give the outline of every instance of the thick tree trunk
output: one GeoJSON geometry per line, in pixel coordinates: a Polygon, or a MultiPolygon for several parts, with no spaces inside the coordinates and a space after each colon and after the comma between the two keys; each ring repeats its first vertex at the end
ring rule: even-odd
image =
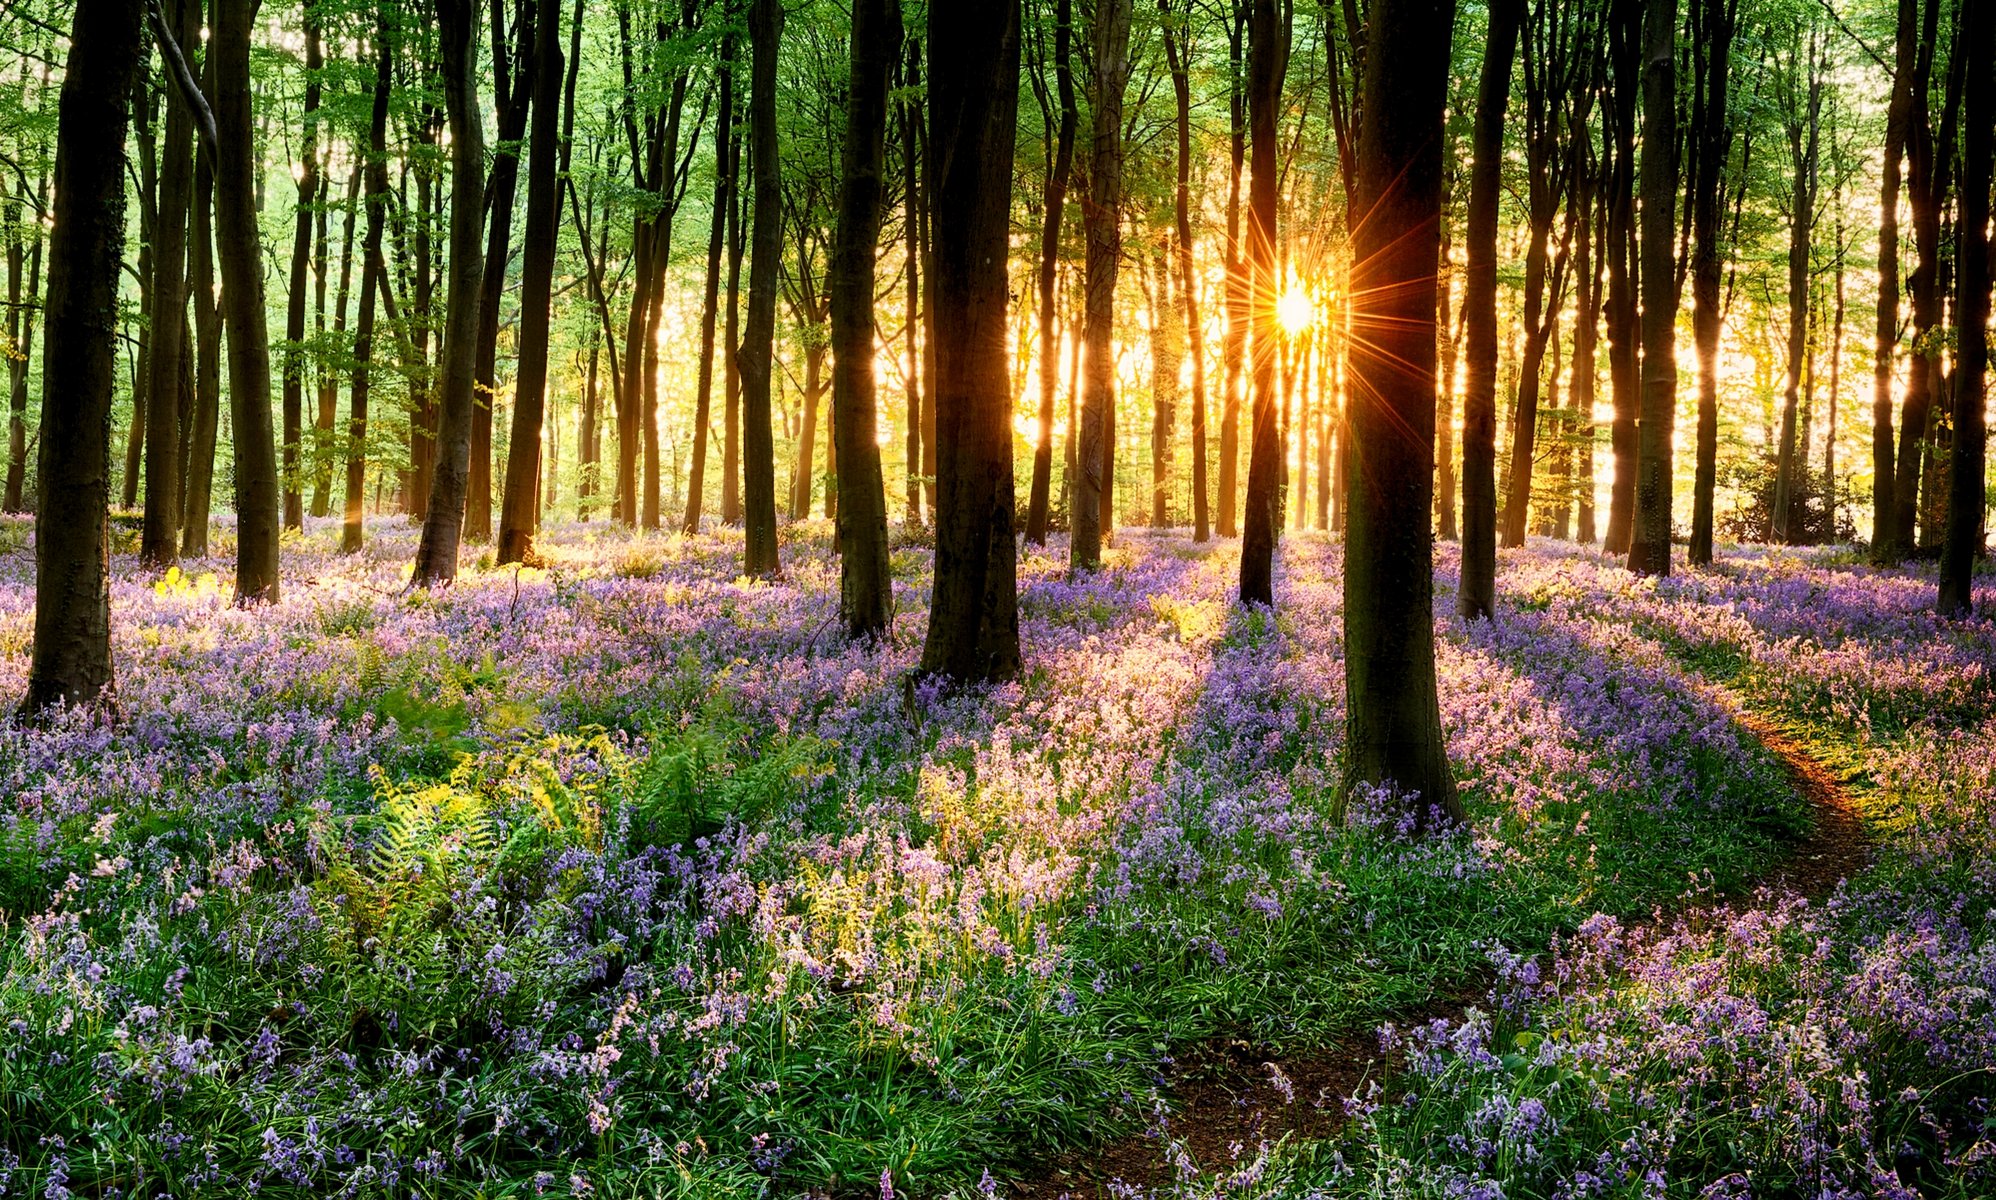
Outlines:
{"type": "Polygon", "coordinates": [[[117,295],[125,229],[125,144],[131,98],[145,58],[141,4],[134,0],[78,0],[59,103],[44,352],[44,396],[39,444],[34,641],[21,715],[32,719],[59,705],[87,706],[112,703],[108,542],[112,394],[116,370],[117,295]]]}
{"type": "Polygon", "coordinates": [[[275,602],[279,597],[280,494],[270,406],[270,360],[258,216],[255,206],[255,131],[252,118],[249,50],[257,0],[216,0],[209,51],[215,63],[214,112],[218,141],[215,189],[217,254],[223,283],[221,300],[228,326],[229,384],[237,519],[237,603],[275,602]]]}
{"type": "Polygon", "coordinates": [[[451,190],[450,257],[439,395],[440,414],[437,458],[411,582],[415,588],[445,585],[455,580],[465,515],[474,389],[474,371],[482,276],[483,129],[476,84],[474,0],[439,0],[439,32],[443,61],[443,86],[451,133],[451,190]]]}
{"type": "Polygon", "coordinates": [[[1950,190],[1949,175],[1953,159],[1955,110],[1960,94],[1946,86],[1941,129],[1937,137],[1929,110],[1930,69],[1937,57],[1939,0],[1933,0],[1925,7],[1913,83],[1912,120],[1908,133],[1908,189],[1918,262],[1908,282],[1913,304],[1912,346],[1907,395],[1902,410],[1894,488],[1895,513],[1891,543],[1896,558],[1912,553],[1922,501],[1934,499],[1922,483],[1927,468],[1936,394],[1944,389],[1944,377],[1932,348],[1935,332],[1943,326],[1942,224],[1950,190]]]}
{"type": "Polygon", "coordinates": [[[716,183],[707,254],[700,337],[701,341],[686,508],[681,526],[685,534],[699,533],[704,494],[713,380],[715,331],[728,218],[733,202],[733,133],[735,36],[730,32],[723,37],[719,70],[719,113],[715,131],[716,183]]]}
{"type": "MultiPolygon", "coordinates": [[[[1279,336],[1276,309],[1279,290],[1276,253],[1279,156],[1277,125],[1289,47],[1288,10],[1273,0],[1251,0],[1249,21],[1247,98],[1252,156],[1247,238],[1248,314],[1253,340],[1252,373],[1252,430],[1238,595],[1243,604],[1273,605],[1273,557],[1281,523],[1282,432],[1278,427],[1277,349],[1279,336]]],[[[1435,249],[1431,245],[1427,271],[1432,277],[1435,249]]]]}
{"type": "MultiPolygon", "coordinates": [[[[497,117],[497,139],[486,189],[485,249],[474,360],[474,391],[463,537],[477,542],[492,539],[493,425],[498,390],[497,349],[503,295],[511,251],[511,232],[518,188],[519,154],[535,102],[536,52],[540,44],[535,25],[541,5],[523,6],[511,46],[506,35],[504,0],[493,0],[489,11],[491,27],[491,60],[497,117]]],[[[550,108],[558,106],[559,77],[548,89],[550,108]]],[[[553,130],[548,134],[549,158],[556,152],[553,130]]],[[[552,44],[552,54],[560,60],[559,37],[552,44]]],[[[550,19],[558,24],[558,7],[550,19]]]]}
{"type": "Polygon", "coordinates": [[[1038,372],[1039,400],[1025,537],[1033,545],[1044,545],[1049,523],[1054,416],[1059,368],[1056,292],[1061,231],[1078,122],[1078,111],[1072,78],[1072,0],[1057,0],[1054,63],[1060,111],[1054,138],[1054,153],[1043,193],[1037,316],[1039,336],[1038,372]]]}
{"type": "Polygon", "coordinates": [[[1972,66],[1966,77],[1963,104],[1965,128],[1957,250],[1957,295],[1955,312],[1959,343],[1952,398],[1953,445],[1949,466],[1949,499],[1941,552],[1938,609],[1942,614],[1969,614],[1972,610],[1974,559],[1983,548],[1983,526],[1986,507],[1986,417],[1985,384],[1988,361],[1988,328],[1991,299],[1991,258],[1988,232],[1992,178],[1992,139],[1996,139],[1996,21],[1996,9],[1986,3],[1964,5],[1956,55],[1967,55],[1972,66]]]}
{"type": "Polygon", "coordinates": [[[886,632],[892,620],[892,599],[884,486],[876,429],[874,296],[890,74],[899,55],[901,24],[898,0],[854,0],[851,67],[838,219],[831,253],[829,282],[833,355],[833,453],[838,481],[837,534],[841,574],[841,618],[851,637],[869,637],[886,632]]]}
{"type": "Polygon", "coordinates": [[[935,410],[938,450],[935,571],[930,617],[920,671],[964,682],[1009,679],[1019,670],[1011,395],[1007,364],[1008,302],[1007,245],[1020,61],[1019,0],[999,1],[930,11],[928,34],[930,73],[927,171],[934,221],[935,410]]]}
{"type": "MultiPolygon", "coordinates": [[[[145,459],[146,490],[140,548],[141,564],[162,571],[178,562],[182,511],[183,427],[179,401],[187,306],[185,280],[187,231],[192,199],[194,118],[189,99],[177,87],[168,90],[156,219],[152,292],[153,321],[149,379],[146,387],[148,440],[145,459]]],[[[187,45],[199,31],[198,5],[182,0],[174,5],[172,35],[176,45],[187,45]]]]}
{"type": "Polygon", "coordinates": [[[752,58],[749,118],[753,181],[753,240],[746,327],[738,355],[742,383],[745,465],[745,574],[755,577],[779,576],[773,428],[770,420],[775,312],[782,232],[779,147],[775,108],[776,66],[785,14],[778,0],[751,0],[749,18],[752,58]]]}
{"type": "Polygon", "coordinates": [[[1123,104],[1132,66],[1128,50],[1132,12],[1132,0],[1097,0],[1092,31],[1093,62],[1090,197],[1083,214],[1087,237],[1084,389],[1077,454],[1077,475],[1070,550],[1071,569],[1086,570],[1099,566],[1102,544],[1113,532],[1113,395],[1115,387],[1115,293],[1120,262],[1123,153],[1123,104]]]}
{"type": "Polygon", "coordinates": [[[561,200],[557,177],[563,62],[559,28],[560,0],[537,0],[534,50],[532,56],[531,137],[521,285],[520,350],[496,559],[501,564],[533,561],[538,512],[553,277],[561,200]]]}
{"type": "Polygon", "coordinates": [[[1496,300],[1497,233],[1504,123],[1519,30],[1524,17],[1524,0],[1492,0],[1476,111],[1466,238],[1467,257],[1464,288],[1465,370],[1461,562],[1457,607],[1463,617],[1489,617],[1493,611],[1496,540],[1495,457],[1496,383],[1498,347],[1496,300]]]}
{"type": "Polygon", "coordinates": [[[1354,385],[1348,403],[1351,440],[1344,584],[1349,784],[1392,788],[1410,806],[1417,829],[1440,816],[1460,822],[1462,816],[1440,723],[1434,659],[1432,510],[1436,347],[1436,265],[1439,240],[1443,122],[1454,0],[1373,0],[1368,21],[1355,199],[1367,218],[1353,231],[1354,385]]]}
{"type": "Polygon", "coordinates": [[[1694,0],[1704,75],[1702,90],[1695,96],[1691,148],[1691,221],[1694,246],[1690,268],[1694,305],[1693,326],[1698,358],[1699,386],[1693,519],[1687,557],[1691,565],[1710,565],[1713,560],[1717,438],[1717,355],[1721,324],[1720,297],[1721,260],[1719,229],[1721,183],[1731,140],[1728,114],[1730,52],[1736,24],[1738,0],[1694,0]]]}
{"type": "Polygon", "coordinates": [[[1674,260],[1676,105],[1675,50],[1676,0],[1645,0],[1644,135],[1641,168],[1642,397],[1636,482],[1636,506],[1628,558],[1628,568],[1641,574],[1661,576],[1670,574],[1673,486],[1672,455],[1676,394],[1675,334],[1678,293],[1674,260]]]}

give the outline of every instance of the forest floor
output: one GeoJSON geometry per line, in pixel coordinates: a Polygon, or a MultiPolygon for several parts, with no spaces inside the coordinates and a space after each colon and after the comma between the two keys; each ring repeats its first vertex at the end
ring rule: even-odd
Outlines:
{"type": "MultiPolygon", "coordinates": [[[[0,726],[0,1195],[532,1196],[1502,1197],[1988,1196],[1996,1165],[1996,591],[1984,577],[1971,619],[1935,619],[1930,569],[1871,570],[1850,554],[1728,548],[1717,568],[1646,582],[1586,551],[1547,541],[1502,556],[1496,620],[1453,618],[1453,548],[1441,549],[1435,623],[1445,731],[1470,818],[1467,829],[1412,839],[1402,797],[1344,791],[1339,547],[1315,534],[1285,541],[1273,613],[1230,604],[1238,547],[1126,531],[1097,575],[1070,580],[1060,542],[1021,558],[1021,679],[965,693],[902,684],[919,656],[931,554],[918,538],[896,541],[894,636],[859,646],[836,637],[837,572],[822,522],[786,528],[783,583],[740,579],[738,533],[640,537],[594,522],[549,531],[545,569],[470,564],[452,589],[408,592],[411,527],[376,521],[362,555],[338,556],[336,523],[286,539],[284,601],[252,612],[229,607],[227,527],[209,559],[144,577],[123,543],[113,559],[120,725],[0,726]]],[[[20,692],[32,619],[30,529],[0,522],[0,691],[20,692]]]]}

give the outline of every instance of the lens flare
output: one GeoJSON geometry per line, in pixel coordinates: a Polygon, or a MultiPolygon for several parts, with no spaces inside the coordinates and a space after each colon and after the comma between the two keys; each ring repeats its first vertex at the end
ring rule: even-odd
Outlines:
{"type": "Polygon", "coordinates": [[[1293,336],[1309,328],[1314,319],[1314,304],[1308,295],[1298,288],[1292,287],[1278,298],[1276,308],[1277,319],[1285,332],[1293,336]]]}

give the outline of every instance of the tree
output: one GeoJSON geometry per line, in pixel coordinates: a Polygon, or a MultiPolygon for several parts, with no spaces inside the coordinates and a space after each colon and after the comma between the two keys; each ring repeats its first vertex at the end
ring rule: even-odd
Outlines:
{"type": "Polygon", "coordinates": [[[237,527],[237,576],[235,594],[238,603],[276,602],[279,597],[280,494],[270,404],[270,357],[256,195],[256,131],[251,109],[250,45],[257,0],[214,0],[210,46],[215,91],[212,95],[217,144],[214,193],[217,258],[221,268],[223,309],[227,330],[231,424],[234,436],[237,527]]]}
{"type": "MultiPolygon", "coordinates": [[[[1242,551],[1238,595],[1243,604],[1273,605],[1273,554],[1280,527],[1282,448],[1278,429],[1277,318],[1278,281],[1276,256],[1278,177],[1277,123],[1289,50],[1289,9],[1273,0],[1252,0],[1249,17],[1247,98],[1251,155],[1247,247],[1249,326],[1252,338],[1252,416],[1249,469],[1242,527],[1242,551]]],[[[1428,270],[1434,265],[1432,247],[1428,270]]]]}
{"type": "Polygon", "coordinates": [[[179,48],[189,41],[199,26],[199,5],[183,0],[174,5],[172,29],[156,31],[166,55],[176,62],[173,71],[186,76],[185,86],[169,89],[162,153],[155,235],[150,377],[146,389],[148,439],[145,454],[145,499],[139,559],[148,567],[163,570],[178,562],[182,511],[182,416],[179,405],[187,311],[185,280],[187,234],[193,190],[194,101],[187,91],[194,85],[179,48]]]}
{"type": "MultiPolygon", "coordinates": [[[[497,134],[484,205],[485,244],[473,372],[474,383],[463,536],[476,542],[492,539],[492,424],[498,392],[497,349],[502,301],[509,264],[521,145],[539,98],[537,53],[542,43],[537,33],[539,0],[519,0],[509,38],[503,0],[493,0],[489,8],[491,55],[497,134]]],[[[552,110],[560,102],[558,80],[547,89],[552,110]]],[[[551,127],[547,137],[551,159],[555,137],[551,127]]],[[[544,236],[553,238],[555,222],[549,221],[544,236]]],[[[537,250],[529,240],[523,253],[531,255],[537,250]]],[[[542,249],[552,262],[552,243],[542,249]]],[[[559,59],[558,34],[551,44],[559,59]]],[[[538,424],[534,432],[538,468],[538,424]]],[[[521,316],[523,338],[526,315],[521,316]]],[[[543,201],[552,203],[552,191],[543,201]]]]}
{"type": "Polygon", "coordinates": [[[1462,536],[1457,611],[1466,618],[1489,617],[1493,611],[1496,539],[1495,462],[1495,404],[1498,345],[1496,298],[1498,204],[1502,165],[1503,129],[1516,44],[1524,13],[1524,0],[1492,0],[1477,102],[1466,235],[1467,259],[1463,295],[1466,385],[1464,397],[1462,536]]]}
{"type": "Polygon", "coordinates": [[[1823,75],[1828,65],[1819,56],[1813,23],[1806,44],[1798,21],[1787,65],[1783,115],[1790,149],[1792,180],[1790,208],[1788,361],[1777,460],[1777,475],[1772,516],[1774,541],[1794,541],[1791,525],[1795,503],[1795,477],[1807,454],[1797,451],[1797,426],[1801,384],[1809,351],[1810,298],[1813,285],[1810,269],[1815,223],[1823,75]]]}
{"type": "Polygon", "coordinates": [[[1992,140],[1996,140],[1996,76],[1989,68],[1996,60],[1996,7],[1972,3],[1964,5],[1956,53],[1979,65],[1967,72],[1963,100],[1964,140],[1958,244],[1956,319],[1959,344],[1952,399],[1953,446],[1950,462],[1950,491],[1941,556],[1938,610],[1945,615],[1971,612],[1974,560],[1983,543],[1983,522],[1986,506],[1986,421],[1985,388],[1988,360],[1988,327],[1991,301],[1990,202],[1992,179],[1992,140]]]}
{"type": "Polygon", "coordinates": [[[522,277],[520,351],[496,559],[499,563],[528,562],[534,557],[533,538],[537,526],[553,276],[560,206],[557,176],[558,135],[563,63],[559,32],[560,0],[539,0],[532,59],[533,85],[527,207],[522,277]]]}
{"type": "Polygon", "coordinates": [[[723,254],[727,241],[727,223],[735,203],[734,93],[735,33],[732,26],[723,34],[719,69],[719,111],[714,140],[716,166],[713,211],[711,215],[700,332],[700,360],[692,434],[693,439],[683,531],[691,535],[699,532],[704,496],[706,463],[713,382],[714,348],[723,254]]]}
{"type": "Polygon", "coordinates": [[[926,171],[934,217],[934,406],[937,426],[936,553],[931,613],[920,671],[964,682],[1009,679],[1019,668],[1010,387],[1007,350],[1008,304],[1007,242],[1020,66],[1019,0],[992,3],[931,9],[928,32],[929,110],[926,171]]]}
{"type": "Polygon", "coordinates": [[[1344,598],[1350,782],[1393,788],[1414,805],[1415,826],[1424,828],[1437,810],[1458,822],[1463,818],[1440,724],[1431,611],[1437,284],[1444,111],[1454,0],[1373,0],[1367,31],[1355,184],[1359,211],[1368,215],[1353,231],[1353,334],[1344,598]]]}
{"type": "Polygon", "coordinates": [[[851,72],[837,221],[830,262],[830,312],[833,364],[834,456],[838,470],[837,538],[841,568],[841,617],[853,637],[875,636],[890,628],[892,608],[884,485],[876,426],[874,298],[890,76],[900,53],[901,27],[898,0],[854,0],[851,42],[851,72]]]}
{"type": "Polygon", "coordinates": [[[1674,225],[1677,177],[1674,160],[1676,137],[1675,50],[1676,0],[1645,0],[1643,92],[1644,135],[1641,162],[1641,199],[1642,384],[1634,519],[1627,561],[1631,571],[1658,576],[1670,574],[1673,487],[1672,460],[1676,386],[1675,337],[1678,290],[1674,259],[1674,225]]]}
{"type": "MultiPolygon", "coordinates": [[[[289,529],[303,529],[301,457],[303,433],[303,391],[306,357],[304,342],[306,307],[309,295],[305,280],[311,264],[314,218],[322,187],[318,143],[323,57],[317,5],[304,4],[305,70],[304,126],[286,313],[286,340],[282,356],[282,432],[283,526],[289,529]]],[[[169,107],[168,145],[173,144],[172,111],[169,107]]],[[[178,294],[159,298],[178,307],[178,294]]],[[[149,434],[161,426],[148,415],[149,434]]],[[[158,332],[162,338],[171,336],[163,326],[158,332]]],[[[161,345],[155,341],[156,362],[161,345]]],[[[162,204],[167,194],[162,180],[162,204]]]]}
{"type": "Polygon", "coordinates": [[[1873,389],[1873,530],[1871,558],[1881,564],[1897,557],[1898,548],[1892,535],[1896,514],[1893,409],[1893,371],[1899,333],[1900,291],[1899,258],[1899,215],[1903,163],[1911,118],[1917,62],[1917,0],[1898,0],[1894,60],[1881,163],[1878,258],[1878,302],[1876,308],[1873,389]]]}
{"type": "Polygon", "coordinates": [[[477,105],[474,0],[438,0],[438,22],[443,62],[443,88],[451,135],[450,257],[442,360],[438,454],[411,583],[415,587],[441,586],[455,580],[466,505],[482,263],[484,156],[482,117],[477,105]]]}
{"type": "Polygon", "coordinates": [[[1727,116],[1731,47],[1738,20],[1738,0],[1693,0],[1695,62],[1703,83],[1695,88],[1690,143],[1690,207],[1694,248],[1690,271],[1694,305],[1693,326],[1699,365],[1693,521],[1687,558],[1693,565],[1708,565],[1713,561],[1714,495],[1716,476],[1718,396],[1717,359],[1721,328],[1719,222],[1723,173],[1729,149],[1731,127],[1727,116]]]}
{"type": "Polygon", "coordinates": [[[1057,0],[1054,58],[1056,93],[1059,109],[1056,127],[1049,131],[1054,150],[1042,198],[1042,219],[1038,281],[1039,401],[1025,538],[1038,546],[1046,541],[1050,505],[1054,412],[1059,367],[1056,310],[1056,290],[1061,232],[1078,122],[1078,112],[1072,76],[1072,0],[1057,0]]]}
{"type": "Polygon", "coordinates": [[[784,16],[779,0],[750,0],[749,21],[752,65],[749,105],[749,132],[753,190],[752,253],[746,320],[737,360],[742,386],[746,539],[744,573],[759,578],[779,575],[771,397],[775,311],[781,243],[781,182],[776,115],[776,69],[784,16]]]}
{"type": "Polygon", "coordinates": [[[125,228],[125,146],[131,100],[144,60],[142,0],[77,0],[59,107],[45,327],[43,394],[39,456],[34,639],[22,715],[33,719],[60,705],[85,706],[110,702],[113,674],[110,644],[109,568],[110,412],[116,369],[115,319],[125,228]]]}
{"type": "Polygon", "coordinates": [[[1077,451],[1078,456],[1069,563],[1077,572],[1099,566],[1102,543],[1114,528],[1113,489],[1115,356],[1114,349],[1116,290],[1122,247],[1123,100],[1133,66],[1128,50],[1133,6],[1131,0],[1097,0],[1092,31],[1093,75],[1090,99],[1092,116],[1090,196],[1083,213],[1087,240],[1085,318],[1085,377],[1077,451]]]}
{"type": "Polygon", "coordinates": [[[375,34],[377,59],[364,171],[366,183],[366,228],[362,248],[362,272],[354,341],[348,428],[344,451],[344,501],[341,552],[353,554],[362,548],[364,532],[366,441],[368,428],[377,299],[384,273],[382,242],[390,197],[387,167],[386,129],[391,95],[392,45],[388,35],[388,17],[380,16],[375,34]]]}
{"type": "MultiPolygon", "coordinates": [[[[1190,8],[1182,19],[1176,16],[1170,0],[1158,0],[1164,20],[1163,37],[1177,110],[1177,174],[1174,202],[1178,279],[1191,368],[1192,483],[1195,542],[1205,542],[1209,537],[1206,432],[1207,427],[1205,361],[1194,256],[1191,210],[1191,108],[1189,68],[1195,50],[1190,35],[1190,8]]],[[[1043,410],[1043,421],[1050,416],[1050,394],[1043,410]]]]}

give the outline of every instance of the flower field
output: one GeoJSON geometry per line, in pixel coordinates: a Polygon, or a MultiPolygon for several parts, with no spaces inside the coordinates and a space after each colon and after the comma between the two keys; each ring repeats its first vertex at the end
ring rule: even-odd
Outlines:
{"type": "MultiPolygon", "coordinates": [[[[1737,549],[1716,570],[1645,582],[1576,549],[1539,542],[1500,561],[1498,618],[1458,621],[1446,548],[1436,606],[1443,723],[1472,821],[1465,831],[1409,839],[1390,801],[1344,790],[1339,548],[1312,535],[1285,544],[1274,612],[1232,605],[1238,546],[1125,532],[1099,574],[1071,581],[1060,544],[1020,560],[1020,682],[953,694],[916,681],[930,551],[895,547],[896,636],[876,646],[843,641],[828,526],[792,527],[780,584],[738,579],[739,535],[644,539],[597,524],[549,530],[546,569],[470,569],[447,591],[405,591],[415,531],[394,520],[346,559],[329,525],[286,545],[284,602],[247,612],[229,606],[229,538],[163,581],[113,559],[118,722],[0,731],[0,1196],[1045,1195],[1045,1164],[1137,1142],[1174,1169],[1140,1181],[1096,1171],[1081,1195],[1553,1197],[1989,1196],[1996,1182],[1996,596],[1985,579],[1974,620],[1933,618],[1931,574],[1737,549]],[[1247,1139],[1219,1158],[1191,1154],[1173,1123],[1177,1064],[1221,1040],[1269,1057],[1323,1055],[1377,1029],[1383,1063],[1344,1094],[1299,1097],[1327,1114],[1322,1137],[1247,1139]],[[1776,725],[1835,778],[1862,818],[1871,866],[1820,896],[1760,889],[1817,819],[1783,763],[1737,713],[1776,725]]],[[[27,528],[0,525],[0,692],[21,693],[33,613],[27,528]]]]}

